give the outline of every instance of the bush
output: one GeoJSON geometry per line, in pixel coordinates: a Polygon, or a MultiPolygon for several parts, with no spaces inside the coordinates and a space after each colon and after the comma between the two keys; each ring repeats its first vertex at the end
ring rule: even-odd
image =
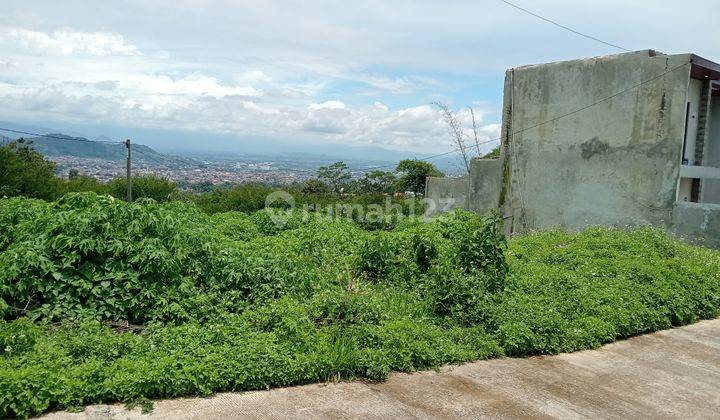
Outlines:
{"type": "Polygon", "coordinates": [[[244,213],[234,211],[233,212],[217,213],[211,217],[215,231],[231,240],[241,241],[245,241],[253,239],[261,235],[260,228],[244,213]]]}
{"type": "Polygon", "coordinates": [[[498,339],[509,354],[520,355],[563,352],[595,347],[613,340],[715,317],[720,313],[720,252],[683,244],[652,228],[641,228],[630,231],[616,229],[592,228],[578,234],[555,231],[542,232],[519,238],[511,242],[508,262],[511,268],[506,289],[493,304],[484,306],[491,312],[487,327],[498,332],[498,339]]]}
{"type": "MultiPolygon", "coordinates": [[[[179,193],[175,183],[166,179],[157,177],[150,175],[132,176],[132,193],[133,199],[149,198],[159,202],[165,202],[177,199],[179,193]]],[[[127,180],[124,178],[116,178],[108,183],[103,190],[115,197],[119,199],[126,199],[127,195],[127,180]]]]}
{"type": "Polygon", "coordinates": [[[55,176],[55,164],[46,159],[32,148],[32,142],[21,139],[5,145],[0,145],[0,198],[18,196],[31,197],[45,199],[54,199],[59,196],[61,188],[61,180],[55,176]]]}
{"type": "MultiPolygon", "coordinates": [[[[163,206],[151,201],[129,203],[92,193],[72,193],[29,217],[17,200],[0,204],[0,218],[20,221],[11,227],[12,242],[0,254],[0,296],[10,307],[21,308],[32,316],[53,319],[90,315],[105,319],[122,319],[141,324],[152,319],[186,319],[187,304],[198,291],[209,289],[221,265],[220,242],[211,235],[207,218],[192,207],[178,203],[163,206]]],[[[43,207],[36,202],[28,202],[32,208],[43,207]]]]}
{"type": "Polygon", "coordinates": [[[236,211],[243,212],[249,214],[265,208],[266,197],[277,189],[258,184],[245,184],[228,188],[218,188],[214,189],[209,193],[200,194],[193,197],[193,201],[204,211],[211,214],[223,212],[236,211]]]}
{"type": "Polygon", "coordinates": [[[294,211],[283,213],[288,222],[279,227],[265,210],[248,215],[236,212],[208,216],[192,204],[140,200],[132,204],[92,193],[70,194],[54,203],[22,198],[0,200],[0,347],[0,416],[28,416],[59,408],[76,408],[93,403],[117,401],[149,405],[148,399],[267,388],[325,380],[364,378],[381,381],[392,370],[411,371],[505,354],[520,356],[593,348],[615,339],[717,316],[720,312],[720,252],[684,245],[653,229],[621,230],[593,228],[577,234],[552,230],[514,239],[506,245],[497,215],[484,217],[461,211],[427,222],[412,218],[385,230],[367,230],[353,221],[294,211]],[[121,324],[115,320],[138,324],[129,332],[109,328],[121,324]]]}

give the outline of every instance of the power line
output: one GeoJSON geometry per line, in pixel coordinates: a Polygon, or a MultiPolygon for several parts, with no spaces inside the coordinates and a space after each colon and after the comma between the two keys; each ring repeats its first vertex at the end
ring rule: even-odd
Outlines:
{"type": "MultiPolygon", "coordinates": [[[[452,154],[457,152],[461,150],[459,147],[452,150],[434,155],[429,156],[421,158],[416,158],[416,160],[420,160],[425,161],[452,154]]],[[[477,145],[482,145],[501,140],[498,138],[492,139],[480,142],[477,145]]],[[[385,165],[375,166],[375,168],[382,168],[398,166],[395,164],[385,165]]],[[[476,142],[471,144],[466,144],[462,147],[469,148],[476,145],[476,142]]]]}
{"type": "MultiPolygon", "coordinates": [[[[586,110],[628,92],[660,78],[667,74],[686,66],[690,62],[686,62],[682,64],[671,68],[653,77],[640,82],[627,88],[582,107],[550,119],[513,132],[509,134],[511,136],[522,133],[528,130],[550,123],[586,110]]],[[[418,158],[417,160],[428,160],[458,152],[462,149],[458,147],[450,151],[422,158],[418,158]]],[[[479,143],[480,144],[485,144],[501,140],[501,138],[495,138],[479,143]]],[[[474,143],[472,144],[464,144],[463,147],[472,147],[474,143]]],[[[379,168],[395,166],[393,165],[377,166],[379,168]]]]}
{"type": "Polygon", "coordinates": [[[510,6],[542,20],[558,27],[566,30],[583,37],[603,44],[626,52],[631,52],[631,50],[615,44],[608,42],[602,40],[593,36],[586,34],[564,25],[531,11],[509,1],[505,0],[499,0],[502,2],[510,6]]]}
{"type": "Polygon", "coordinates": [[[607,101],[627,92],[633,90],[662,77],[667,74],[685,66],[689,64],[689,62],[685,62],[649,79],[644,80],[637,84],[596,101],[590,104],[585,106],[553,118],[512,133],[511,135],[518,134],[545,124],[550,123],[593,107],[603,102],[607,101]]]}
{"type": "Polygon", "coordinates": [[[0,127],[0,131],[10,132],[18,134],[32,135],[37,137],[50,138],[62,140],[66,140],[84,142],[94,143],[117,144],[122,144],[122,142],[110,141],[105,141],[99,140],[95,141],[83,138],[69,137],[62,137],[49,134],[43,134],[24,131],[16,130],[0,127]]]}
{"type": "MultiPolygon", "coordinates": [[[[669,69],[649,79],[644,80],[639,83],[622,90],[585,106],[553,118],[519,130],[510,133],[511,136],[558,120],[583,111],[616,97],[627,92],[635,89],[660,78],[667,74],[687,65],[689,61],[669,69]]],[[[53,138],[64,140],[70,140],[88,142],[96,142],[87,139],[75,138],[69,138],[9,129],[0,127],[0,131],[4,131],[35,136],[53,138]]],[[[448,155],[460,151],[461,147],[459,147],[449,151],[417,159],[425,161],[448,155]]],[[[476,144],[479,145],[486,144],[501,140],[501,138],[493,138],[476,144]]],[[[96,141],[100,143],[121,144],[126,144],[123,142],[96,141]]],[[[374,168],[382,168],[396,166],[394,165],[381,165],[374,168]]],[[[464,144],[462,147],[471,147],[475,144],[464,144]]]]}

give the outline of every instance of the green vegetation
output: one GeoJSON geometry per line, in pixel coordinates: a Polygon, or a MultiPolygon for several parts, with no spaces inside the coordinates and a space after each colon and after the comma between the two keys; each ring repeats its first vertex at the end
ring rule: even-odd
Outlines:
{"type": "Polygon", "coordinates": [[[61,181],[54,176],[55,166],[52,162],[45,160],[43,156],[35,151],[28,142],[22,140],[4,145],[0,145],[0,197],[7,196],[23,196],[47,199],[54,199],[61,186],[61,181]]]}
{"type": "MultiPolygon", "coordinates": [[[[163,202],[180,199],[181,195],[175,183],[171,181],[150,175],[145,175],[141,176],[132,176],[132,193],[134,199],[145,198],[151,198],[158,202],[163,202]]],[[[111,181],[98,191],[93,189],[87,190],[109,194],[117,198],[125,199],[127,196],[127,180],[124,178],[118,178],[111,181]]]]}
{"type": "Polygon", "coordinates": [[[340,161],[328,166],[323,166],[319,168],[317,172],[318,178],[320,180],[328,185],[332,191],[338,193],[341,189],[347,185],[351,178],[351,174],[348,167],[344,162],[340,161]]]}
{"type": "MultiPolygon", "coordinates": [[[[407,160],[398,164],[399,179],[394,173],[376,170],[368,172],[363,177],[352,180],[346,163],[338,162],[318,169],[318,178],[311,179],[302,184],[279,187],[253,183],[226,186],[196,185],[188,191],[181,191],[176,183],[150,175],[132,176],[133,199],[151,198],[158,202],[179,201],[196,204],[200,209],[209,214],[234,211],[250,213],[264,209],[268,195],[282,189],[292,195],[298,207],[319,212],[345,212],[355,221],[365,220],[352,208],[359,205],[381,207],[383,212],[405,215],[421,215],[425,208],[419,197],[395,197],[394,193],[409,191],[424,193],[425,176],[435,176],[441,174],[431,163],[407,160]]],[[[23,197],[56,200],[69,192],[93,192],[114,197],[123,200],[127,198],[127,181],[123,178],[118,178],[103,184],[92,177],[82,175],[75,169],[70,169],[67,180],[55,175],[55,164],[34,150],[35,145],[31,142],[20,140],[0,146],[0,197],[23,197]]],[[[364,225],[376,229],[387,229],[394,227],[394,222],[387,223],[375,221],[364,225]]],[[[274,206],[283,206],[281,202],[274,206]]]]}
{"type": "MultiPolygon", "coordinates": [[[[331,191],[327,185],[318,180],[314,179],[300,186],[291,186],[282,190],[292,195],[296,208],[323,214],[331,213],[352,219],[370,229],[392,229],[400,216],[421,216],[425,208],[421,199],[412,197],[396,197],[381,193],[365,193],[340,195],[331,191]],[[389,218],[365,218],[366,210],[374,208],[389,218]]],[[[257,184],[246,184],[232,187],[215,189],[208,193],[183,197],[184,201],[193,202],[202,210],[209,214],[228,212],[237,212],[252,213],[264,209],[268,195],[281,190],[280,188],[257,184]]],[[[284,200],[271,203],[273,207],[285,208],[290,207],[284,200]]]]}
{"type": "Polygon", "coordinates": [[[379,193],[390,194],[396,192],[397,180],[394,173],[385,171],[375,170],[368,172],[361,178],[355,181],[354,187],[352,190],[361,194],[375,194],[379,193]]]}
{"type": "Polygon", "coordinates": [[[432,164],[425,161],[405,159],[398,163],[396,170],[402,174],[398,181],[398,189],[401,191],[409,191],[424,194],[427,177],[440,177],[445,176],[432,164]]]}
{"type": "MultiPolygon", "coordinates": [[[[24,197],[54,200],[69,192],[91,191],[100,194],[110,194],[117,198],[126,199],[127,183],[123,177],[104,184],[91,177],[80,175],[77,170],[71,170],[67,180],[55,176],[56,167],[54,163],[46,159],[34,149],[39,145],[23,139],[0,146],[0,197],[24,197]]],[[[151,198],[161,202],[165,201],[183,199],[182,195],[173,182],[152,176],[133,176],[133,197],[138,198],[151,198]]],[[[63,147],[68,147],[76,142],[66,142],[63,147]]],[[[92,146],[102,148],[108,145],[101,143],[95,143],[101,146],[92,146]]]]}
{"type": "Polygon", "coordinates": [[[501,151],[501,146],[497,146],[494,148],[489,152],[482,156],[482,158],[487,159],[496,159],[500,157],[501,151]]]}
{"type": "Polygon", "coordinates": [[[621,230],[593,228],[576,235],[555,230],[504,241],[497,218],[458,212],[427,222],[411,218],[396,221],[385,230],[368,230],[353,221],[297,211],[207,214],[191,203],[143,201],[132,203],[90,193],[73,193],[55,202],[18,198],[0,200],[0,358],[0,415],[28,416],[55,408],[77,408],[104,400],[143,404],[151,398],[209,394],[216,391],[259,389],[318,381],[354,378],[383,379],[391,370],[408,371],[497,356],[554,353],[596,347],[612,340],[717,316],[720,312],[720,252],[682,244],[653,229],[621,230]],[[273,223],[279,215],[285,223],[273,223]]]}

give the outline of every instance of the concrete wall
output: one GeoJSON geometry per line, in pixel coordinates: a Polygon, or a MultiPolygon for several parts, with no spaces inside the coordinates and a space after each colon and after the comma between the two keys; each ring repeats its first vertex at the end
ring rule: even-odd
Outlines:
{"type": "Polygon", "coordinates": [[[425,197],[429,200],[425,214],[429,217],[458,208],[466,210],[468,205],[469,183],[468,177],[454,178],[428,177],[426,181],[426,192],[425,197]]]}
{"type": "Polygon", "coordinates": [[[682,238],[692,242],[715,248],[720,248],[720,205],[716,204],[677,202],[673,212],[673,219],[672,224],[669,229],[670,232],[682,238]]]}
{"type": "Polygon", "coordinates": [[[497,209],[502,186],[502,159],[472,159],[470,169],[469,199],[467,209],[482,214],[488,213],[491,209],[497,209]]]}
{"type": "Polygon", "coordinates": [[[502,185],[502,161],[498,159],[486,159],[474,158],[470,164],[470,175],[460,178],[450,178],[428,177],[426,184],[426,198],[430,200],[426,216],[432,216],[458,208],[484,214],[493,209],[497,209],[502,185]]]}
{"type": "Polygon", "coordinates": [[[666,227],[670,224],[676,197],[684,126],[686,93],[690,72],[689,55],[671,56],[631,53],[626,54],[524,67],[507,71],[506,86],[505,156],[508,162],[507,190],[504,206],[505,215],[509,216],[510,232],[518,232],[553,227],[575,230],[590,225],[626,225],[649,224],[666,227]]]}
{"type": "MultiPolygon", "coordinates": [[[[713,167],[720,167],[720,96],[714,96],[711,101],[708,141],[704,150],[704,160],[703,165],[713,167]]],[[[702,181],[702,202],[720,204],[720,180],[707,179],[702,181]]]]}
{"type": "MultiPolygon", "coordinates": [[[[558,227],[576,231],[590,225],[620,226],[655,225],[677,235],[715,247],[720,247],[720,205],[677,202],[688,88],[691,83],[689,55],[665,55],[643,52],[523,67],[506,72],[503,112],[501,160],[472,160],[469,177],[462,180],[429,179],[427,193],[428,198],[453,198],[470,210],[485,214],[490,208],[499,208],[505,219],[507,233],[522,233],[530,230],[558,227]]],[[[706,147],[704,165],[720,167],[720,97],[712,101],[710,140],[706,147]]],[[[704,197],[717,196],[720,202],[720,181],[712,180],[703,186],[704,197]]]]}

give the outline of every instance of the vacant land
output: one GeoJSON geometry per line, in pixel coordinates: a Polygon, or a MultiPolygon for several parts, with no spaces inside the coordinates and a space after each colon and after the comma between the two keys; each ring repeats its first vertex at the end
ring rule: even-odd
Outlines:
{"type": "MultiPolygon", "coordinates": [[[[557,355],[522,358],[503,358],[481,361],[413,374],[394,373],[384,382],[358,381],[316,384],[240,393],[220,393],[209,398],[181,398],[156,402],[151,419],[233,419],[241,417],[249,419],[284,418],[300,419],[475,418],[686,418],[690,415],[696,418],[715,418],[720,410],[720,352],[720,318],[677,328],[639,336],[609,344],[599,349],[557,355]]],[[[137,409],[128,412],[121,404],[88,406],[82,413],[55,412],[48,415],[47,419],[149,419],[137,409]]]]}
{"type": "Polygon", "coordinates": [[[720,313],[720,253],[679,243],[656,230],[645,228],[635,230],[589,229],[580,233],[542,232],[505,243],[496,218],[459,212],[428,222],[406,219],[382,225],[386,230],[366,230],[355,222],[293,212],[280,214],[281,224],[267,212],[204,214],[192,205],[146,201],[131,204],[90,193],[67,195],[57,202],[22,199],[0,199],[0,310],[5,318],[0,327],[0,415],[32,415],[54,408],[78,408],[91,403],[119,401],[147,406],[147,399],[274,387],[344,378],[384,379],[390,371],[409,371],[504,355],[549,354],[596,347],[616,339],[715,317],[720,313]]]}

